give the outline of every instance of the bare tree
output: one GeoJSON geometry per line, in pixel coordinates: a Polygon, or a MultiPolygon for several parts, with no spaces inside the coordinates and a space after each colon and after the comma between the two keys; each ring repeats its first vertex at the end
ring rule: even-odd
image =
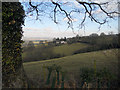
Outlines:
{"type": "Polygon", "coordinates": [[[57,24],[59,23],[59,19],[66,19],[68,26],[68,28],[72,28],[73,30],[74,23],[76,18],[78,23],[78,26],[80,29],[84,27],[85,23],[86,20],[89,19],[94,22],[100,25],[100,26],[104,24],[109,22],[110,19],[114,19],[116,17],[120,14],[120,12],[118,12],[117,7],[119,3],[118,4],[117,0],[86,0],[74,0],[70,1],[66,0],[54,0],[44,1],[34,2],[31,0],[29,0],[29,7],[27,9],[27,14],[31,15],[36,14],[36,19],[41,21],[41,17],[44,16],[48,16],[50,18],[57,24]],[[59,16],[64,17],[62,18],[58,18],[59,16]],[[75,17],[76,15],[77,17],[75,17]]]}

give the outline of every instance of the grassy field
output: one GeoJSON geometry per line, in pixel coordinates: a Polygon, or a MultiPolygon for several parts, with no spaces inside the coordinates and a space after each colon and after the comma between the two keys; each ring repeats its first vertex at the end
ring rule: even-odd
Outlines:
{"type": "Polygon", "coordinates": [[[118,60],[117,53],[118,49],[113,49],[109,50],[105,50],[93,52],[77,54],[76,55],[68,56],[56,59],[47,60],[43,61],[39,61],[26,63],[23,64],[27,75],[28,75],[29,78],[36,80],[39,82],[44,78],[47,78],[47,73],[48,73],[46,69],[43,68],[43,66],[45,66],[55,64],[62,66],[62,69],[67,71],[67,75],[66,79],[67,79],[71,80],[70,79],[74,78],[78,79],[80,71],[80,68],[84,67],[93,68],[94,64],[94,62],[92,61],[96,60],[97,69],[100,69],[105,67],[111,71],[112,73],[117,74],[118,69],[117,68],[118,64],[117,66],[118,60]]]}
{"type": "MultiPolygon", "coordinates": [[[[73,44],[63,44],[65,45],[50,47],[52,48],[54,53],[57,54],[63,55],[66,56],[71,55],[77,50],[88,47],[89,46],[91,45],[80,43],[75,43],[73,44]]],[[[26,56],[26,54],[27,52],[23,52],[22,57],[25,58],[26,56]]],[[[37,46],[36,47],[37,49],[37,46]]],[[[28,53],[29,53],[30,52],[28,52],[28,53]]]]}
{"type": "Polygon", "coordinates": [[[74,51],[84,48],[85,48],[89,46],[88,44],[78,43],[75,43],[71,44],[67,44],[59,46],[57,46],[53,48],[55,53],[60,54],[64,54],[65,56],[72,55],[74,51]]]}

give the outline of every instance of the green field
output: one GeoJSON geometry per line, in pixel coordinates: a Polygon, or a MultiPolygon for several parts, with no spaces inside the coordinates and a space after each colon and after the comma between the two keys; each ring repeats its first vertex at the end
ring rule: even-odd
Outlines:
{"type": "Polygon", "coordinates": [[[117,68],[118,58],[117,56],[118,52],[117,54],[118,49],[112,49],[110,50],[106,50],[91,52],[87,53],[83,53],[70,56],[68,56],[56,59],[47,60],[43,61],[39,61],[26,63],[23,64],[27,75],[28,75],[28,77],[32,79],[39,80],[43,79],[43,77],[47,77],[47,71],[46,69],[42,68],[44,65],[50,65],[54,64],[61,65],[63,70],[66,70],[67,71],[67,75],[66,79],[69,79],[75,77],[73,78],[77,78],[79,76],[80,68],[85,67],[92,68],[94,65],[93,61],[96,60],[97,69],[100,69],[105,67],[109,69],[112,73],[117,74],[118,69],[117,68]],[[44,73],[45,71],[46,73],[44,73]]]}
{"type": "MultiPolygon", "coordinates": [[[[55,46],[51,47],[53,51],[54,54],[59,54],[64,56],[68,56],[73,54],[75,51],[80,49],[87,48],[89,45],[90,47],[90,45],[82,43],[75,43],[71,44],[66,44],[58,46],[55,46]]],[[[24,58],[28,56],[25,55],[28,55],[26,54],[30,52],[23,52],[22,56],[24,60],[24,58]]],[[[40,49],[37,45],[36,48],[38,47],[38,49],[40,49]]]]}
{"type": "Polygon", "coordinates": [[[55,53],[60,54],[62,54],[66,56],[71,55],[72,55],[74,51],[85,48],[89,46],[90,46],[90,45],[82,43],[74,43],[72,44],[67,44],[59,46],[57,46],[53,48],[55,53]]]}

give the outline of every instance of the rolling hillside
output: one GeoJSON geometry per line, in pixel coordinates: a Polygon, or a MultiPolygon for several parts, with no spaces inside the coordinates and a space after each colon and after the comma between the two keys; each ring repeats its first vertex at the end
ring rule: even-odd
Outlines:
{"type": "Polygon", "coordinates": [[[34,57],[35,58],[31,61],[33,61],[37,58],[36,62],[37,61],[44,60],[39,58],[43,57],[42,56],[41,53],[39,52],[40,50],[43,54],[44,52],[45,57],[44,55],[44,58],[47,58],[49,54],[50,57],[50,53],[47,52],[51,52],[52,53],[51,58],[54,54],[54,56],[57,55],[55,56],[59,55],[60,57],[72,55],[76,50],[78,50],[86,48],[91,45],[80,43],[75,43],[73,44],[66,44],[58,46],[53,46],[48,49],[44,49],[40,47],[42,47],[42,45],[40,46],[36,46],[34,50],[28,51],[23,52],[22,57],[23,57],[23,61],[27,61],[26,62],[29,60],[34,57]],[[41,54],[39,56],[35,56],[36,54],[41,54]],[[35,51],[36,48],[37,50],[37,52],[33,52],[35,51]],[[28,54],[33,53],[30,55],[28,54]],[[46,52],[43,51],[47,50],[46,51],[46,52]],[[30,59],[28,59],[29,57],[30,59]],[[33,57],[30,57],[31,56],[33,57]]]}
{"type": "Polygon", "coordinates": [[[53,47],[55,53],[60,54],[64,54],[65,56],[70,55],[72,55],[74,51],[85,48],[89,46],[90,46],[90,45],[82,43],[72,43],[74,44],[69,44],[71,45],[67,44],[59,46],[53,47]]]}
{"type": "Polygon", "coordinates": [[[118,60],[117,55],[118,49],[113,49],[109,50],[105,50],[93,52],[85,53],[78,54],[70,56],[68,56],[56,59],[52,59],[43,61],[38,61],[34,62],[24,63],[24,67],[27,74],[29,78],[33,79],[33,78],[39,81],[40,80],[41,80],[45,77],[47,77],[47,72],[46,74],[47,70],[41,67],[46,66],[48,66],[54,64],[61,65],[63,69],[67,71],[67,75],[66,79],[70,79],[72,77],[76,78],[78,77],[80,72],[80,68],[85,67],[91,68],[95,65],[93,65],[93,60],[96,60],[97,69],[103,68],[105,67],[115,74],[117,74],[118,69],[117,68],[118,64],[117,66],[118,60]]]}

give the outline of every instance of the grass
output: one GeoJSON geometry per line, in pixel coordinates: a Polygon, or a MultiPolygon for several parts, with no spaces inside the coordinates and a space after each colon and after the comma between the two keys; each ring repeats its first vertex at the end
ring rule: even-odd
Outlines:
{"type": "Polygon", "coordinates": [[[93,65],[93,61],[96,60],[97,69],[101,69],[101,68],[105,67],[111,71],[112,73],[117,74],[118,70],[117,63],[118,65],[118,61],[117,54],[118,49],[113,49],[109,50],[105,50],[92,52],[87,53],[83,53],[70,56],[68,56],[56,59],[52,59],[43,61],[30,62],[22,64],[24,65],[24,68],[29,78],[35,79],[39,81],[41,79],[43,79],[43,77],[48,77],[43,75],[47,75],[47,70],[43,68],[42,69],[43,65],[50,65],[54,64],[61,65],[63,69],[67,71],[67,78],[65,79],[70,79],[72,77],[73,79],[73,77],[77,78],[79,76],[80,68],[85,67],[91,68],[95,65],[93,65]],[[43,73],[45,70],[46,74],[43,73]]]}
{"type": "MultiPolygon", "coordinates": [[[[53,52],[56,54],[58,54],[66,56],[72,55],[75,51],[80,49],[85,48],[91,45],[80,43],[76,43],[72,44],[68,45],[70,44],[63,44],[65,45],[50,47],[53,48],[53,52]]],[[[25,58],[27,54],[26,55],[27,52],[23,52],[22,57],[25,58]]],[[[46,46],[48,45],[46,44],[45,44],[46,46]]],[[[37,46],[38,45],[34,46],[37,47],[37,46]]],[[[29,53],[30,52],[28,52],[28,53],[29,53]]]]}
{"type": "Polygon", "coordinates": [[[88,47],[90,45],[87,44],[79,43],[75,43],[73,44],[69,44],[71,45],[67,44],[59,46],[57,46],[53,48],[55,53],[65,55],[65,56],[72,55],[74,51],[84,48],[88,47]]]}

